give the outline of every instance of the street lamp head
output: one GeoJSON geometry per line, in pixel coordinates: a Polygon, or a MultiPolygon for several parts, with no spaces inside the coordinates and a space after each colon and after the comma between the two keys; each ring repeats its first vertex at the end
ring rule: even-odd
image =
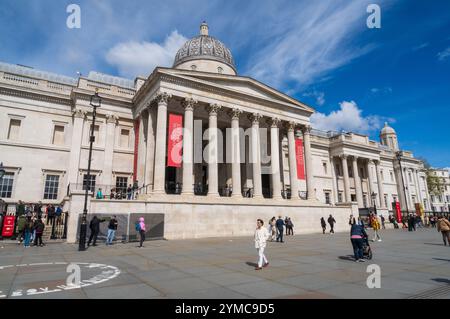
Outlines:
{"type": "Polygon", "coordinates": [[[97,108],[101,106],[101,98],[98,94],[98,92],[97,90],[93,96],[92,94],[90,101],[90,105],[94,107],[95,108],[97,108]]]}
{"type": "Polygon", "coordinates": [[[373,200],[374,199],[375,199],[377,195],[375,192],[372,192],[371,196],[373,200]]]}
{"type": "Polygon", "coordinates": [[[0,163],[0,179],[2,179],[6,172],[3,166],[3,163],[0,163]]]}

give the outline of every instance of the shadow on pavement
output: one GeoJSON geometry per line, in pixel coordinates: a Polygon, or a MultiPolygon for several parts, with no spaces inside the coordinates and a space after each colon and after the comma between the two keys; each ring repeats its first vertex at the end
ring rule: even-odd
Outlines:
{"type": "Polygon", "coordinates": [[[443,244],[431,243],[423,243],[426,245],[432,245],[439,246],[443,246],[443,244]]]}
{"type": "Polygon", "coordinates": [[[257,267],[258,266],[257,263],[251,262],[246,262],[247,265],[253,267],[257,267]]]}
{"type": "Polygon", "coordinates": [[[355,261],[355,259],[353,255],[348,255],[346,256],[339,256],[339,259],[349,261],[355,261]]]}
{"type": "Polygon", "coordinates": [[[444,283],[448,285],[450,285],[450,280],[445,278],[432,278],[433,281],[440,283],[444,283]]]}
{"type": "Polygon", "coordinates": [[[432,258],[435,260],[441,261],[445,261],[450,262],[450,259],[436,258],[432,258]]]}

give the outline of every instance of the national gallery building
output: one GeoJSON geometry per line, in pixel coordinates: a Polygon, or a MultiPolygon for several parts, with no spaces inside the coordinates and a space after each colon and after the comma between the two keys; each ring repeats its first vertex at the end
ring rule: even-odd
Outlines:
{"type": "Polygon", "coordinates": [[[0,158],[6,173],[0,181],[0,197],[12,212],[20,199],[25,202],[61,205],[68,214],[67,241],[75,242],[84,203],[84,189],[89,188],[94,196],[101,187],[102,198],[90,196],[88,202],[88,219],[95,214],[139,214],[151,220],[153,214],[159,214],[164,220],[164,237],[168,239],[222,236],[240,236],[253,234],[257,217],[267,222],[272,216],[290,216],[298,233],[321,232],[320,218],[334,215],[337,231],[348,231],[348,216],[376,206],[377,212],[386,216],[395,202],[399,202],[402,210],[414,212],[418,203],[427,211],[431,209],[423,163],[407,151],[400,150],[395,130],[386,124],[380,133],[380,141],[372,141],[366,136],[353,133],[320,132],[310,125],[313,108],[252,78],[238,75],[231,52],[223,43],[209,35],[207,23],[200,25],[200,34],[189,40],[178,50],[171,68],[158,67],[146,78],[137,77],[134,81],[95,72],[75,79],[22,66],[0,63],[0,158]],[[102,99],[94,122],[90,101],[96,90],[102,99]],[[91,128],[94,136],[90,179],[87,172],[91,128]],[[131,199],[127,199],[131,185],[132,189],[131,199]]]}

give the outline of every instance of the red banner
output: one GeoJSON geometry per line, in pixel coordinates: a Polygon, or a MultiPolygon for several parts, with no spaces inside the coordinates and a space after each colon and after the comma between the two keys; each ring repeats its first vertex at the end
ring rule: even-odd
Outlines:
{"type": "Polygon", "coordinates": [[[15,222],[15,216],[3,216],[4,220],[2,232],[2,236],[5,237],[12,237],[14,232],[15,222]]]}
{"type": "Polygon", "coordinates": [[[295,150],[297,166],[297,178],[303,180],[305,180],[305,168],[304,161],[303,140],[301,139],[296,139],[295,142],[295,150]]]}
{"type": "Polygon", "coordinates": [[[397,220],[399,223],[402,222],[402,216],[401,211],[400,204],[399,202],[395,202],[395,208],[397,216],[397,220]]]}
{"type": "Polygon", "coordinates": [[[183,120],[183,115],[169,114],[168,135],[168,144],[167,155],[168,159],[167,164],[168,167],[181,167],[182,158],[183,128],[182,122],[183,120]]]}

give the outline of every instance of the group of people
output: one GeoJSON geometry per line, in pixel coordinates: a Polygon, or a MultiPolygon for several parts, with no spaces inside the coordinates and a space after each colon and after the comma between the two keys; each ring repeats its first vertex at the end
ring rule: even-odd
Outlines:
{"type": "MultiPolygon", "coordinates": [[[[129,200],[136,199],[137,195],[136,191],[137,187],[135,184],[134,186],[130,184],[127,188],[111,188],[109,199],[125,199],[129,200]]],[[[95,198],[98,199],[105,199],[106,197],[103,193],[102,188],[98,188],[95,198]]]]}
{"type": "Polygon", "coordinates": [[[26,214],[18,216],[17,226],[18,232],[18,242],[19,246],[23,242],[24,247],[27,248],[34,244],[35,247],[40,246],[45,246],[42,240],[42,236],[45,228],[45,224],[43,223],[42,218],[35,215],[24,215],[26,214]]]}
{"type": "MultiPolygon", "coordinates": [[[[330,214],[327,220],[329,225],[330,225],[330,234],[333,233],[334,235],[334,226],[336,223],[336,221],[332,215],[330,214]]],[[[324,218],[325,217],[321,217],[321,221],[320,219],[322,229],[324,235],[326,232],[326,230],[327,224],[324,218]]]]}
{"type": "Polygon", "coordinates": [[[294,233],[293,229],[294,225],[290,217],[286,217],[283,221],[282,216],[277,217],[279,218],[277,220],[275,216],[271,218],[269,222],[268,231],[270,235],[269,240],[284,243],[283,237],[284,231],[285,229],[286,231],[286,236],[293,235],[294,235],[294,233]]]}
{"type": "MultiPolygon", "coordinates": [[[[108,229],[105,243],[107,246],[112,244],[119,225],[116,214],[110,218],[101,219],[94,215],[89,225],[90,231],[90,236],[87,244],[88,248],[93,242],[92,246],[97,246],[96,242],[100,231],[100,224],[108,220],[108,229]]],[[[143,243],[145,240],[146,226],[144,218],[140,217],[138,221],[136,222],[135,227],[140,237],[140,243],[139,248],[143,247],[143,243]]]]}

